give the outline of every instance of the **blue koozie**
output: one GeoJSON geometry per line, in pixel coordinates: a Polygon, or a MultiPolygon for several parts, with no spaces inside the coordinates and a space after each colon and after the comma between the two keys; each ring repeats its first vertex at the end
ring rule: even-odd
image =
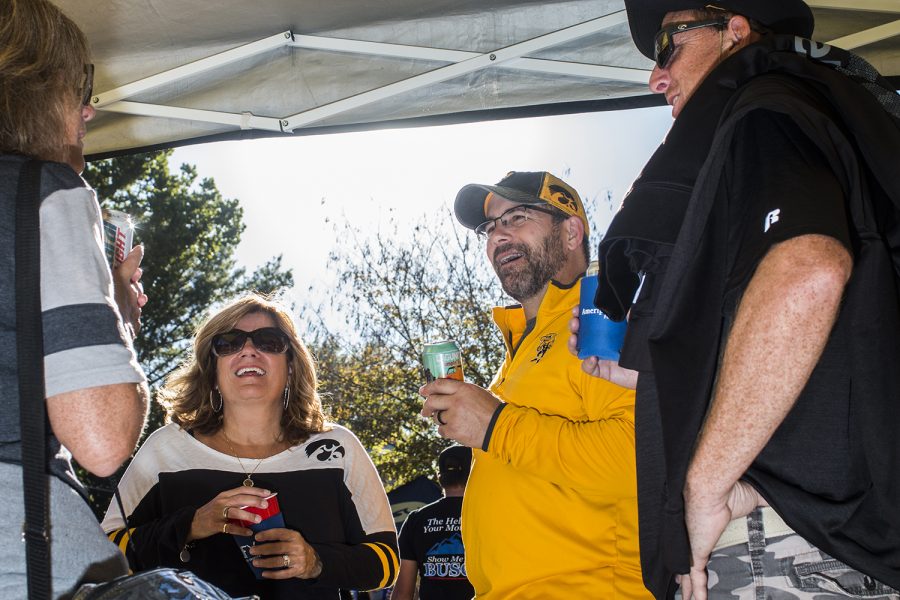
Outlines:
{"type": "Polygon", "coordinates": [[[593,304],[598,284],[598,277],[595,270],[595,274],[585,276],[581,279],[578,342],[578,358],[583,359],[594,355],[601,359],[618,361],[627,326],[627,321],[618,322],[612,321],[598,308],[593,304]]]}
{"type": "MultiPolygon", "coordinates": [[[[267,508],[263,509],[255,507],[242,506],[241,509],[260,515],[262,519],[260,523],[254,523],[237,519],[229,519],[230,522],[252,530],[254,534],[273,528],[284,528],[285,524],[278,502],[277,493],[266,497],[268,504],[267,508]]],[[[254,556],[249,553],[249,549],[256,543],[253,537],[240,536],[231,534],[249,567],[253,572],[257,579],[263,580],[262,573],[264,569],[252,565],[252,561],[260,556],[254,556]]]]}

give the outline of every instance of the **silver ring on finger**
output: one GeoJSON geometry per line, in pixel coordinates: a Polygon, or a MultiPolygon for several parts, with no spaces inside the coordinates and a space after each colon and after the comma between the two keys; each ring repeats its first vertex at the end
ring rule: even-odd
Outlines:
{"type": "Polygon", "coordinates": [[[284,553],[282,557],[283,561],[283,568],[289,568],[291,565],[291,560],[289,555],[284,553]]]}
{"type": "Polygon", "coordinates": [[[444,411],[445,410],[439,410],[435,411],[434,415],[436,422],[440,425],[446,425],[447,423],[443,420],[441,416],[444,411]]]}

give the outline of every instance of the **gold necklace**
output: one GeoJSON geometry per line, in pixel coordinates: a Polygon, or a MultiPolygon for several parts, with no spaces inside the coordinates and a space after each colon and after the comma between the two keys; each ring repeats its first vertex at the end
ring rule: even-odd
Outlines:
{"type": "Polygon", "coordinates": [[[245,474],[245,478],[243,481],[243,485],[247,487],[253,487],[254,483],[252,479],[252,476],[266,458],[259,459],[256,466],[248,473],[246,468],[244,466],[242,461],[237,452],[236,452],[223,427],[221,431],[224,439],[233,455],[238,461],[242,470],[245,474]]]}

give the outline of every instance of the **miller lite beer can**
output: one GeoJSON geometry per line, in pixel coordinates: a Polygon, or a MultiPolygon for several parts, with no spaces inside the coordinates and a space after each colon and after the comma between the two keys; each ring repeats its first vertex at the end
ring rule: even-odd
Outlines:
{"type": "Polygon", "coordinates": [[[134,224],[129,214],[121,211],[104,209],[102,212],[105,238],[105,249],[110,265],[114,268],[123,261],[130,251],[133,245],[134,224]]]}
{"type": "Polygon", "coordinates": [[[464,380],[463,364],[460,347],[456,341],[447,340],[424,344],[422,359],[426,381],[430,382],[440,378],[452,378],[460,381],[464,380]]]}

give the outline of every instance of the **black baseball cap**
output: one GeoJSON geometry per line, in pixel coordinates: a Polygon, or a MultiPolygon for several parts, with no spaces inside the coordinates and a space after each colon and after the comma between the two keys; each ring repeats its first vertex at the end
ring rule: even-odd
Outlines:
{"type": "Polygon", "coordinates": [[[753,19],[776,33],[794,35],[806,38],[811,37],[814,27],[814,19],[811,9],[803,0],[726,0],[712,3],[706,0],[624,0],[633,41],[641,53],[648,58],[654,60],[654,39],[662,24],[663,19],[667,13],[688,10],[717,9],[741,15],[753,19]]]}
{"type": "Polygon", "coordinates": [[[471,468],[472,456],[472,452],[471,448],[461,445],[455,444],[444,449],[440,454],[438,458],[438,468],[440,474],[459,473],[467,476],[471,468]]]}
{"type": "Polygon", "coordinates": [[[579,217],[584,225],[585,237],[589,236],[590,229],[584,206],[576,190],[559,178],[548,172],[519,172],[511,171],[497,185],[471,184],[464,186],[457,194],[454,207],[455,215],[461,224],[470,229],[474,229],[487,220],[486,209],[493,194],[519,204],[548,204],[569,215],[579,217]]]}

